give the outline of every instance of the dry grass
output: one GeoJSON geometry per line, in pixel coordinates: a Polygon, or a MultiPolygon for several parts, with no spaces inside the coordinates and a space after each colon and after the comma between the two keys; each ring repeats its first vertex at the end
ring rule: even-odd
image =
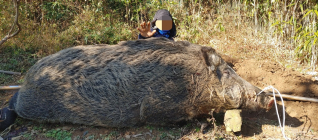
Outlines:
{"type": "Polygon", "coordinates": [[[179,35],[175,40],[189,40],[190,42],[213,47],[220,52],[228,55],[231,57],[244,59],[249,58],[262,59],[266,59],[279,62],[282,65],[286,67],[292,67],[296,68],[309,69],[310,65],[307,63],[300,64],[300,62],[294,53],[295,45],[279,36],[275,32],[275,28],[269,25],[261,26],[256,29],[253,17],[251,16],[251,12],[245,8],[248,6],[238,3],[232,5],[229,3],[215,4],[213,9],[206,7],[205,8],[202,2],[201,9],[192,5],[194,7],[187,8],[181,5],[176,6],[176,5],[168,7],[174,17],[179,21],[178,34],[179,35]],[[188,13],[191,12],[191,17],[188,13]],[[183,12],[188,11],[190,12],[183,12]]]}
{"type": "MultiPolygon", "coordinates": [[[[168,9],[174,17],[177,27],[178,35],[175,40],[186,40],[198,44],[214,47],[219,51],[234,57],[245,58],[252,57],[262,59],[267,58],[278,62],[285,66],[299,67],[298,63],[302,63],[308,70],[310,66],[310,57],[311,50],[295,51],[297,45],[301,44],[302,41],[296,31],[297,26],[289,23],[289,21],[301,22],[300,16],[305,14],[310,8],[314,7],[314,3],[302,1],[297,2],[293,1],[272,1],[257,3],[262,6],[255,7],[252,2],[246,1],[212,1],[192,0],[188,1],[182,0],[169,0],[165,1],[151,0],[140,2],[133,1],[129,2],[112,2],[115,4],[122,4],[122,6],[118,5],[113,5],[112,9],[104,9],[109,4],[102,2],[92,2],[90,6],[82,6],[79,4],[88,4],[84,2],[80,3],[63,0],[57,3],[71,7],[74,15],[70,15],[64,14],[70,12],[62,11],[66,20],[60,24],[58,20],[33,20],[24,15],[20,17],[20,22],[23,26],[22,32],[15,38],[8,41],[7,46],[16,46],[24,49],[31,48],[37,51],[36,55],[41,57],[51,54],[68,47],[76,45],[105,43],[110,44],[116,44],[118,41],[136,39],[138,34],[136,28],[141,21],[146,20],[151,20],[156,9],[168,9]],[[289,11],[284,13],[282,7],[289,11]],[[298,35],[297,39],[292,39],[298,35]],[[240,56],[235,55],[240,52],[240,56]]],[[[2,16],[0,13],[2,32],[0,36],[4,35],[9,27],[10,20],[12,16],[9,9],[3,9],[2,16]]],[[[22,6],[22,11],[31,11],[36,13],[40,13],[42,9],[37,9],[31,4],[22,6]]],[[[315,19],[312,13],[308,15],[304,21],[304,29],[312,25],[308,20],[309,16],[315,19]]],[[[1,4],[10,7],[10,2],[0,1],[1,4]]],[[[34,4],[41,4],[39,1],[34,4]]]]}

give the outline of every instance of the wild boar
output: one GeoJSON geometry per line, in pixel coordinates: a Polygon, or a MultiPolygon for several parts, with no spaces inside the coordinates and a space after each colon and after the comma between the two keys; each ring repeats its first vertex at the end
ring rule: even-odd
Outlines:
{"type": "Polygon", "coordinates": [[[254,110],[262,108],[267,110],[271,107],[272,98],[268,97],[263,94],[256,96],[260,89],[252,85],[240,77],[235,72],[217,53],[213,48],[197,45],[184,41],[174,42],[164,38],[149,38],[151,39],[120,42],[118,45],[97,45],[77,46],[63,50],[42,59],[29,69],[22,87],[13,97],[10,102],[9,107],[2,110],[2,114],[7,114],[14,117],[4,119],[2,116],[1,128],[5,128],[15,120],[14,114],[27,119],[45,122],[58,123],[69,123],[102,126],[107,127],[131,127],[143,124],[163,125],[191,119],[209,113],[211,109],[224,110],[239,108],[254,110]]]}

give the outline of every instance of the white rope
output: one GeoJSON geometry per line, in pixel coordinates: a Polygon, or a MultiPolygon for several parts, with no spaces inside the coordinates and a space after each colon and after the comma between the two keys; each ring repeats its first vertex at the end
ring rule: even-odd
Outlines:
{"type": "Polygon", "coordinates": [[[284,139],[289,140],[291,139],[287,137],[286,138],[285,131],[285,127],[284,129],[285,123],[285,109],[283,99],[280,93],[277,89],[272,86],[267,86],[269,87],[265,87],[262,91],[257,94],[257,96],[262,93],[262,92],[267,90],[272,89],[272,91],[274,99],[275,107],[277,115],[280,128],[281,128],[282,134],[284,138],[284,139]],[[275,95],[275,90],[278,93],[282,102],[283,116],[283,125],[281,125],[280,117],[278,111],[276,100],[275,95]]]}

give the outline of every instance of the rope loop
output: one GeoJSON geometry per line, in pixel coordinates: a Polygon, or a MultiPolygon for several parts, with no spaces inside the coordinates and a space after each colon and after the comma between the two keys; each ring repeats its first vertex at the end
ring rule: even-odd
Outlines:
{"type": "MultiPolygon", "coordinates": [[[[290,140],[290,138],[286,137],[285,132],[285,127],[284,129],[285,123],[285,108],[283,99],[280,93],[277,89],[270,85],[270,86],[265,87],[262,91],[255,95],[257,96],[263,92],[264,91],[272,89],[272,91],[274,99],[275,107],[277,115],[280,128],[281,128],[282,134],[285,140],[290,140]],[[282,108],[283,120],[283,124],[281,124],[280,117],[278,111],[277,103],[276,100],[275,96],[275,92],[277,92],[280,97],[280,98],[282,102],[282,108]]],[[[256,96],[256,98],[255,101],[257,98],[256,96]]]]}

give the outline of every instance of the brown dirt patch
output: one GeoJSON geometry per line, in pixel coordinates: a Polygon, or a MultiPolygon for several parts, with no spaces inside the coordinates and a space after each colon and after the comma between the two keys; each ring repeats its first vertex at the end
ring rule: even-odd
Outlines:
{"type": "MultiPolygon", "coordinates": [[[[278,63],[269,60],[243,59],[239,60],[231,58],[225,57],[226,61],[233,64],[233,67],[238,74],[249,82],[261,88],[261,89],[271,85],[281,92],[281,94],[285,94],[304,97],[315,98],[317,99],[318,95],[318,81],[313,80],[312,76],[303,74],[290,68],[285,68],[278,63]]],[[[285,99],[284,102],[286,112],[285,133],[289,138],[306,139],[318,139],[315,135],[317,135],[318,127],[318,117],[316,113],[318,110],[318,103],[295,101],[285,99]]],[[[243,112],[244,122],[242,130],[242,134],[246,136],[250,136],[254,137],[254,135],[259,138],[283,138],[278,126],[278,119],[276,113],[275,106],[268,112],[263,112],[258,114],[249,112],[243,112]]],[[[278,100],[278,108],[280,117],[282,118],[282,102],[278,100]]]]}

